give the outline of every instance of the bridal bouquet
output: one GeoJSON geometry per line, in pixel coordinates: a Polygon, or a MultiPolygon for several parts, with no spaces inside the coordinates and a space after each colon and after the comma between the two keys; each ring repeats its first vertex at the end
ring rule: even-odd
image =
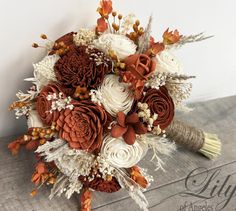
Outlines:
{"type": "Polygon", "coordinates": [[[189,36],[180,35],[177,29],[172,31],[168,29],[164,32],[160,41],[156,41],[151,33],[152,16],[146,27],[142,27],[139,21],[132,14],[124,17],[113,10],[111,0],[102,0],[98,9],[99,17],[95,28],[83,28],[75,32],[71,32],[54,41],[49,40],[45,34],[40,35],[45,42],[44,47],[34,42],[33,47],[46,49],[46,55],[41,61],[33,65],[34,69],[34,78],[24,79],[33,83],[25,94],[20,90],[17,94],[18,100],[10,106],[10,110],[15,110],[16,117],[25,116],[28,124],[28,131],[7,146],[13,154],[17,154],[21,146],[34,151],[37,161],[31,180],[36,186],[30,195],[35,196],[38,190],[43,184],[52,186],[50,198],[64,194],[69,199],[73,193],[81,193],[81,210],[91,210],[91,191],[98,191],[112,193],[124,188],[139,206],[144,210],[148,210],[148,203],[143,192],[153,180],[146,170],[138,165],[139,161],[144,158],[147,153],[153,153],[152,161],[156,169],[163,168],[160,156],[169,156],[176,148],[177,143],[191,150],[200,152],[211,159],[220,154],[220,142],[216,135],[206,133],[201,130],[174,119],[176,109],[183,108],[182,102],[189,97],[192,86],[188,80],[195,77],[184,74],[180,63],[173,53],[174,50],[186,44],[207,39],[202,33],[189,36]]]}

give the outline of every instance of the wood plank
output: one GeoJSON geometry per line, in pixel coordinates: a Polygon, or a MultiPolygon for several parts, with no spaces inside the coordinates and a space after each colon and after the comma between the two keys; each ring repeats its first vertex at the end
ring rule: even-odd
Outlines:
{"type": "MultiPolygon", "coordinates": [[[[176,188],[181,187],[181,183],[190,171],[200,166],[209,169],[214,169],[219,166],[223,166],[236,160],[236,110],[236,97],[227,97],[229,98],[219,99],[207,102],[194,104],[195,108],[193,112],[186,114],[177,114],[178,118],[204,129],[209,132],[218,133],[222,140],[223,146],[222,156],[218,159],[214,161],[209,161],[204,157],[197,154],[191,153],[181,148],[174,154],[172,158],[164,158],[166,165],[166,173],[159,171],[153,173],[153,166],[150,161],[151,153],[139,164],[150,170],[149,173],[153,175],[155,180],[151,187],[145,194],[150,201],[152,207],[158,202],[156,198],[160,199],[161,194],[170,192],[176,188]]],[[[75,195],[70,201],[64,198],[56,198],[50,201],[48,198],[49,192],[49,188],[43,188],[35,198],[31,198],[29,194],[33,188],[30,180],[33,169],[34,162],[33,155],[23,150],[17,157],[12,157],[7,149],[7,145],[11,138],[8,137],[0,139],[0,202],[0,210],[40,210],[78,210],[79,206],[79,196],[75,195]]],[[[122,190],[116,193],[110,194],[94,192],[93,206],[94,210],[101,210],[124,209],[129,206],[129,211],[138,210],[137,206],[128,196],[126,192],[122,190]]],[[[160,210],[165,210],[172,204],[176,204],[179,199],[172,199],[169,204],[164,203],[160,210]]],[[[150,210],[159,210],[156,206],[150,210]]],[[[235,165],[230,167],[236,171],[235,165]]],[[[235,201],[233,206],[236,206],[235,201]]]]}

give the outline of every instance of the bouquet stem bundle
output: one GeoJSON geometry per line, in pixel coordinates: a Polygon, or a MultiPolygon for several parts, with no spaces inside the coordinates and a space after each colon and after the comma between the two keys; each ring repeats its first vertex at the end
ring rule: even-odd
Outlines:
{"type": "Polygon", "coordinates": [[[200,129],[188,125],[178,120],[173,120],[173,121],[166,130],[166,132],[167,136],[178,144],[192,151],[199,152],[201,153],[210,159],[213,159],[219,155],[220,155],[221,149],[221,142],[217,135],[213,134],[206,133],[200,129]]]}

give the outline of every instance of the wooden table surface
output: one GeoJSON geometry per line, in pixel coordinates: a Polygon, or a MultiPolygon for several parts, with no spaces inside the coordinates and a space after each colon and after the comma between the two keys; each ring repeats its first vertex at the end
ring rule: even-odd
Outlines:
{"type": "MultiPolygon", "coordinates": [[[[155,172],[152,164],[150,160],[151,155],[147,155],[140,165],[149,169],[149,173],[154,176],[154,181],[151,186],[145,193],[150,205],[148,210],[155,211],[206,211],[217,210],[236,211],[236,96],[190,105],[195,108],[193,112],[182,114],[177,114],[178,118],[186,122],[212,133],[217,133],[222,140],[223,145],[222,152],[222,156],[212,162],[201,155],[189,152],[181,148],[170,158],[164,158],[166,164],[165,167],[166,172],[159,171],[155,172]]],[[[79,210],[79,195],[74,195],[69,201],[63,197],[50,200],[48,198],[50,191],[48,187],[43,187],[37,196],[33,198],[29,195],[34,186],[30,181],[34,164],[34,160],[32,154],[26,151],[22,150],[18,156],[12,157],[7,148],[7,144],[11,141],[12,137],[0,138],[0,211],[58,211],[79,210]]],[[[111,194],[96,192],[93,193],[93,210],[96,211],[136,211],[140,210],[124,190],[111,194]]]]}

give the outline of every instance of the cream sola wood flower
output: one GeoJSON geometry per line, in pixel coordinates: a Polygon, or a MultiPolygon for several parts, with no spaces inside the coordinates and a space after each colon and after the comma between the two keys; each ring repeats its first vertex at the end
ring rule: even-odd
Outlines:
{"type": "Polygon", "coordinates": [[[115,75],[110,74],[105,77],[103,82],[101,86],[96,90],[92,90],[90,94],[91,94],[91,98],[93,102],[97,103],[102,104],[106,111],[113,116],[116,116],[117,113],[121,111],[127,114],[130,110],[132,106],[134,98],[133,94],[128,87],[128,85],[124,83],[119,82],[119,77],[115,75]]]}
{"type": "Polygon", "coordinates": [[[175,73],[179,74],[183,74],[183,68],[181,63],[180,62],[170,50],[165,50],[156,55],[157,62],[156,71],[158,73],[170,73],[174,74],[175,73]]]}
{"type": "Polygon", "coordinates": [[[56,78],[54,70],[54,66],[60,57],[59,56],[55,54],[56,55],[51,55],[47,56],[41,61],[35,64],[33,64],[34,70],[34,78],[28,78],[24,80],[29,81],[30,81],[34,83],[36,86],[38,93],[42,88],[42,87],[46,85],[51,81],[56,81],[56,78]]]}
{"type": "Polygon", "coordinates": [[[94,46],[100,50],[108,54],[110,50],[114,51],[114,52],[118,58],[118,59],[123,60],[130,55],[135,54],[137,46],[135,45],[133,41],[128,38],[124,35],[107,33],[102,35],[97,39],[93,41],[94,46]]]}
{"type": "Polygon", "coordinates": [[[120,168],[129,168],[135,165],[146,155],[148,148],[147,144],[144,143],[140,141],[136,141],[133,145],[129,145],[124,142],[123,138],[114,138],[108,135],[104,137],[103,144],[101,151],[101,156],[102,156],[106,159],[109,164],[115,167],[120,168]]]}

